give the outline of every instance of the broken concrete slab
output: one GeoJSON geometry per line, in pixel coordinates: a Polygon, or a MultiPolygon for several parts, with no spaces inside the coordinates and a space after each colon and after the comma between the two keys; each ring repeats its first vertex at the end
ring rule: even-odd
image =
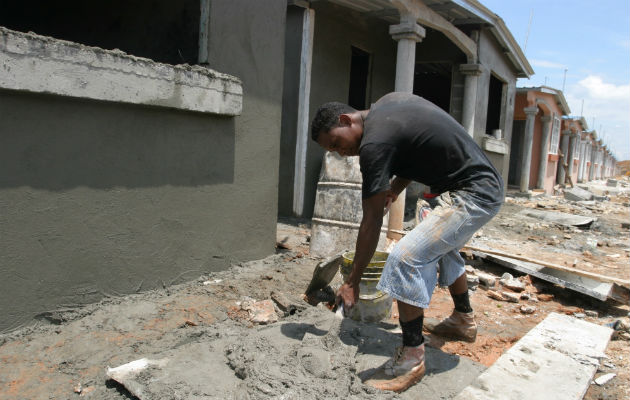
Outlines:
{"type": "Polygon", "coordinates": [[[575,187],[570,189],[565,189],[564,194],[564,198],[568,200],[574,201],[578,201],[591,200],[593,196],[593,193],[589,191],[579,187],[575,187]]]}
{"type": "Polygon", "coordinates": [[[587,227],[598,219],[596,218],[583,216],[553,211],[545,211],[534,209],[524,209],[516,215],[534,218],[548,222],[554,223],[565,226],[587,227]]]}
{"type": "Polygon", "coordinates": [[[253,400],[273,398],[308,398],[383,399],[452,398],[484,371],[485,367],[468,359],[445,353],[435,348],[427,348],[427,373],[423,380],[400,395],[378,391],[362,383],[363,379],[392,356],[396,347],[401,341],[400,334],[392,332],[393,325],[381,324],[366,324],[348,319],[338,320],[333,313],[315,308],[310,308],[277,324],[227,332],[213,337],[204,336],[199,342],[190,343],[147,357],[148,360],[166,360],[128,376],[109,375],[141,400],[161,398],[195,399],[244,398],[253,400]]]}
{"type": "Polygon", "coordinates": [[[575,400],[582,399],[600,362],[605,356],[604,352],[612,333],[611,329],[552,312],[546,319],[529,332],[504,354],[471,385],[465,388],[455,399],[460,400],[510,400],[514,399],[557,400],[575,400]]]}
{"type": "MultiPolygon", "coordinates": [[[[519,260],[513,258],[486,253],[477,250],[473,252],[477,257],[537,278],[559,285],[602,301],[606,301],[609,298],[623,304],[627,304],[630,299],[630,291],[627,287],[611,282],[603,282],[594,278],[579,275],[570,271],[551,268],[547,266],[519,260]]],[[[540,294],[538,298],[544,301],[540,294]]]]}

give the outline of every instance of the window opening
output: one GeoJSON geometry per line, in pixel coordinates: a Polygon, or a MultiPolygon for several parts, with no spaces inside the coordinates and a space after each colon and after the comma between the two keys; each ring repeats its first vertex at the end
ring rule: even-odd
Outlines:
{"type": "Polygon", "coordinates": [[[368,88],[370,65],[370,54],[358,48],[351,46],[351,53],[352,51],[350,70],[350,79],[348,99],[348,105],[358,110],[363,110],[367,108],[368,88]]]}
{"type": "Polygon", "coordinates": [[[488,103],[486,125],[486,134],[492,135],[494,130],[500,129],[503,92],[503,82],[491,74],[489,84],[488,103]]]}
{"type": "Polygon", "coordinates": [[[451,84],[452,78],[452,63],[417,63],[415,67],[414,76],[414,82],[413,93],[426,99],[434,103],[448,113],[450,110],[451,84]]]}

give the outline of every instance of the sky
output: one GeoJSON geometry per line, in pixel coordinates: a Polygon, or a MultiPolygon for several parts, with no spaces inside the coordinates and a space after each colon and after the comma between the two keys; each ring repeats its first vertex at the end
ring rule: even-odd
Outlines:
{"type": "Polygon", "coordinates": [[[502,18],[525,54],[536,73],[528,79],[523,77],[517,81],[517,87],[532,87],[545,85],[562,90],[564,85],[564,94],[573,116],[584,116],[590,129],[594,129],[619,161],[630,159],[630,0],[480,0],[484,5],[502,18]]]}

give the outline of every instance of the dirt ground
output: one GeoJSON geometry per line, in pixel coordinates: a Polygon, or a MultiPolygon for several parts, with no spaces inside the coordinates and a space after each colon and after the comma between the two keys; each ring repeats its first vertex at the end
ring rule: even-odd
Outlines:
{"type": "MultiPolygon", "coordinates": [[[[293,299],[301,295],[309,281],[317,261],[308,255],[309,223],[301,220],[282,220],[278,225],[278,253],[264,260],[232,266],[231,270],[202,276],[196,281],[156,291],[107,300],[84,308],[50,314],[49,318],[19,331],[0,337],[0,399],[68,399],[79,397],[98,399],[125,399],[134,398],[126,389],[106,377],[106,366],[114,367],[145,356],[215,338],[237,337],[241,340],[257,333],[260,327],[254,324],[243,304],[271,298],[272,293],[281,293],[293,299]]],[[[630,279],[630,232],[620,224],[630,222],[630,204],[626,193],[607,200],[584,205],[565,201],[562,197],[522,199],[509,195],[499,215],[474,238],[472,243],[508,252],[624,279],[630,279]],[[524,208],[553,210],[598,217],[588,229],[569,228],[516,216],[524,208]]],[[[557,286],[513,273],[518,278],[526,283],[525,292],[531,295],[529,300],[521,299],[519,304],[491,299],[481,286],[470,293],[480,332],[475,343],[449,341],[427,334],[427,341],[431,347],[489,366],[505,351],[551,312],[574,314],[596,324],[604,325],[628,319],[629,306],[599,301],[557,286]],[[530,314],[521,313],[521,306],[531,306],[536,310],[530,314]]],[[[596,376],[612,372],[617,376],[602,386],[592,384],[584,398],[589,400],[630,398],[630,341],[612,339],[596,376]]],[[[453,308],[447,289],[437,288],[427,313],[428,317],[445,317],[453,308]]],[[[369,390],[351,380],[352,389],[344,398],[392,398],[369,390]]],[[[507,270],[499,266],[471,259],[468,263],[479,271],[494,275],[498,280],[507,270]]],[[[313,392],[313,397],[339,398],[341,392],[313,392]]],[[[249,398],[265,398],[264,392],[248,386],[249,398]]],[[[299,313],[280,318],[281,321],[299,321],[299,313]]],[[[386,322],[393,326],[397,323],[395,309],[392,318],[386,322]]]]}

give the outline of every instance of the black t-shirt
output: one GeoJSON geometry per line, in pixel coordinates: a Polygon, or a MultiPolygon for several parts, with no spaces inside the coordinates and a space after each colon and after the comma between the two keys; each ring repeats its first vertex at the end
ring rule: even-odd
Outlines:
{"type": "Polygon", "coordinates": [[[390,180],[393,175],[422,183],[431,187],[432,192],[439,193],[456,190],[465,190],[488,201],[497,202],[503,200],[503,180],[481,149],[460,124],[447,113],[426,99],[407,93],[396,92],[386,95],[373,104],[364,122],[364,130],[360,146],[360,164],[363,177],[362,198],[366,198],[390,188],[390,180]]]}

